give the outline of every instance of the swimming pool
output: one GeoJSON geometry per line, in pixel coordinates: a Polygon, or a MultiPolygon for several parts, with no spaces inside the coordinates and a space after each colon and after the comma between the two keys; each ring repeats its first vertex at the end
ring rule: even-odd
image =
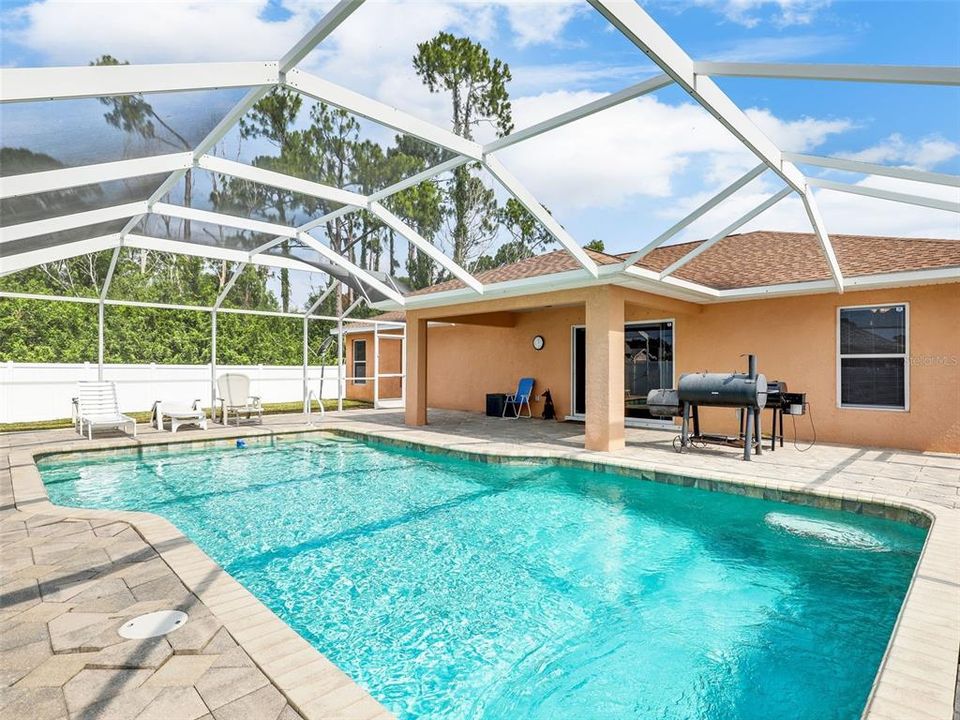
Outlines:
{"type": "Polygon", "coordinates": [[[770,719],[855,720],[861,713],[926,533],[906,524],[549,465],[492,465],[325,436],[264,446],[40,461],[50,500],[61,505],[150,511],[167,518],[317,648],[402,718],[570,719],[653,718],[668,720],[770,719]]]}

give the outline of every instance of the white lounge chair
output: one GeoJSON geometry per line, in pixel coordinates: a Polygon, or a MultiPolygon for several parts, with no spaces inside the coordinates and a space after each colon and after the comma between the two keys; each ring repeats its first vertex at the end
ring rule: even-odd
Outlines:
{"type": "Polygon", "coordinates": [[[171,432],[175,433],[181,425],[196,425],[203,430],[207,430],[207,418],[205,413],[201,408],[201,400],[197,399],[190,405],[184,402],[170,401],[157,401],[154,408],[154,420],[158,430],[164,430],[164,419],[169,419],[171,432]]]}
{"type": "Polygon", "coordinates": [[[257,415],[261,424],[263,411],[260,397],[250,395],[250,378],[244,374],[228,373],[218,377],[217,384],[219,396],[218,400],[221,406],[221,419],[224,425],[229,425],[229,415],[231,411],[236,417],[238,427],[240,423],[240,415],[245,414],[249,420],[250,415],[257,415]]]}
{"type": "Polygon", "coordinates": [[[136,421],[131,417],[120,413],[117,398],[115,383],[106,381],[80,381],[78,385],[77,397],[74,398],[77,430],[82,435],[86,426],[88,438],[91,439],[94,427],[104,427],[120,429],[128,425],[132,426],[133,436],[136,437],[136,421]]]}

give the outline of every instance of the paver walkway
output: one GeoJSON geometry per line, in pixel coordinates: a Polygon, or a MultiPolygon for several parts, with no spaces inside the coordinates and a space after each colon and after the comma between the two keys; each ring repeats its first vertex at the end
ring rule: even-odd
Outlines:
{"type": "Polygon", "coordinates": [[[295,720],[301,717],[255,665],[218,619],[189,591],[155,551],[126,522],[74,519],[5,509],[0,520],[0,654],[0,716],[14,720],[102,719],[177,720],[213,719],[220,720],[295,720]],[[165,636],[141,640],[124,640],[116,630],[134,616],[167,609],[181,610],[190,616],[185,626],[165,636]]]}

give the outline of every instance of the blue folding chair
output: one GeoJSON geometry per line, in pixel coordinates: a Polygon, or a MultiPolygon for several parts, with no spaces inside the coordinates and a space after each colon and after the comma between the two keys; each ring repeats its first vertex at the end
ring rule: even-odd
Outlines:
{"type": "Polygon", "coordinates": [[[532,410],[530,405],[530,401],[535,382],[534,378],[520,378],[516,392],[507,395],[505,400],[502,417],[507,417],[507,407],[513,407],[514,419],[518,419],[521,417],[532,418],[532,410]],[[522,408],[525,402],[528,410],[527,415],[522,415],[522,408]]]}

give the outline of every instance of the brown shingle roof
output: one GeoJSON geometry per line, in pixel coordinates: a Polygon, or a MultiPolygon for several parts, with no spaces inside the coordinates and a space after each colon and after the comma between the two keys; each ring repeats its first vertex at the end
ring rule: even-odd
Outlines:
{"type": "MultiPolygon", "coordinates": [[[[579,269],[581,266],[577,260],[565,250],[559,250],[522,260],[508,265],[477,273],[475,277],[484,284],[488,284],[552,274],[579,269]]],[[[461,281],[454,279],[411,292],[410,295],[419,295],[457,289],[466,287],[461,281]]],[[[584,251],[599,265],[615,264],[622,261],[619,257],[589,250],[584,251]]]]}
{"type": "Polygon", "coordinates": [[[399,310],[397,311],[391,311],[382,313],[371,318],[370,319],[383,322],[405,322],[405,312],[399,310]]]}
{"type": "MultiPolygon", "coordinates": [[[[816,238],[812,233],[757,231],[728,236],[678,270],[673,276],[719,290],[829,279],[831,275],[816,238]]],[[[830,235],[842,274],[846,277],[935,268],[960,267],[960,241],[948,240],[846,235],[830,235]]],[[[485,284],[546,275],[578,269],[580,264],[566,251],[560,250],[480,273],[476,277],[485,284]]],[[[659,272],[704,241],[696,241],[657,248],[643,258],[637,265],[659,272]]],[[[410,293],[418,295],[465,287],[459,280],[451,280],[410,293]]],[[[619,263],[628,253],[617,256],[587,251],[599,265],[619,263]]]]}
{"type": "MultiPolygon", "coordinates": [[[[765,231],[757,231],[728,236],[676,272],[675,277],[719,289],[729,289],[828,279],[832,276],[814,234],[765,231]]],[[[945,240],[844,235],[831,235],[830,239],[842,273],[845,277],[934,268],[960,266],[960,241],[945,240]]],[[[643,258],[638,265],[660,271],[703,241],[696,241],[657,249],[643,258]]]]}

